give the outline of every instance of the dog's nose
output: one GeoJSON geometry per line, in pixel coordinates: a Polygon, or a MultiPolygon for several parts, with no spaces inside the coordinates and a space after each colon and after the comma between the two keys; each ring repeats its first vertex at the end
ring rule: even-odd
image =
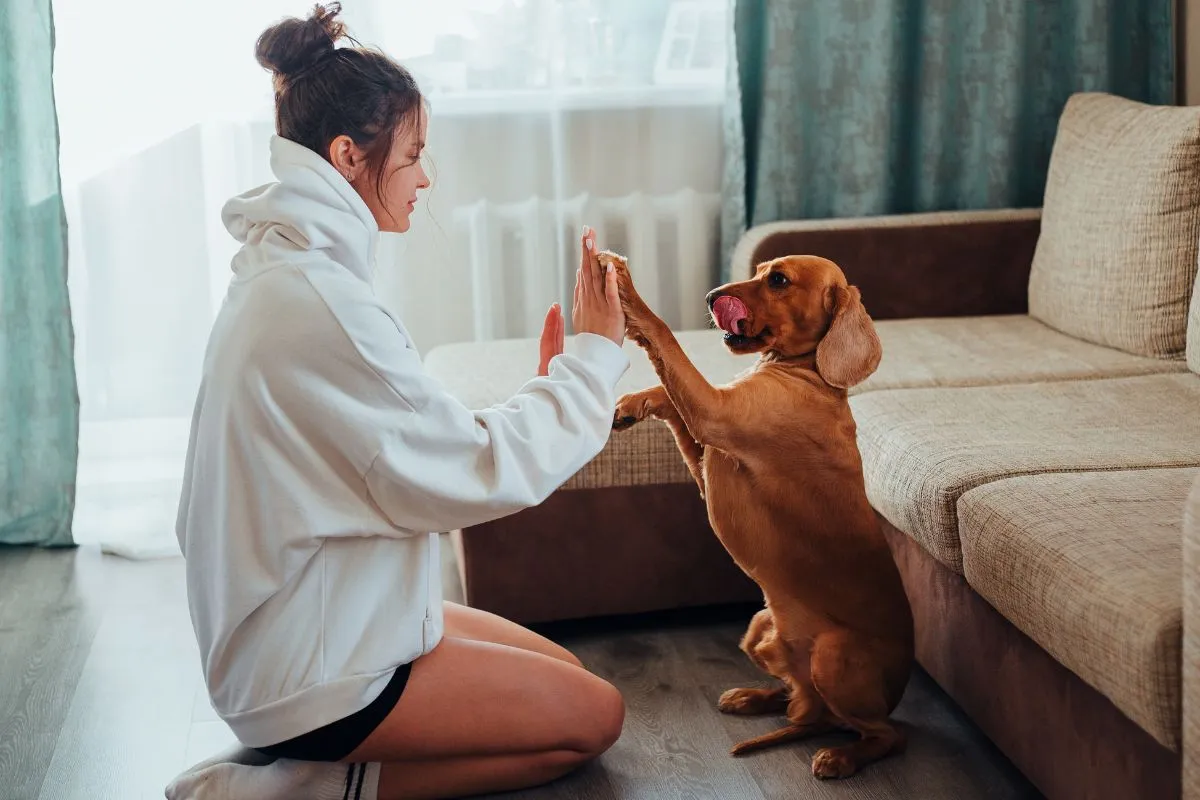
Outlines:
{"type": "Polygon", "coordinates": [[[711,311],[715,302],[723,293],[720,289],[715,289],[706,296],[706,301],[708,306],[711,311]]]}

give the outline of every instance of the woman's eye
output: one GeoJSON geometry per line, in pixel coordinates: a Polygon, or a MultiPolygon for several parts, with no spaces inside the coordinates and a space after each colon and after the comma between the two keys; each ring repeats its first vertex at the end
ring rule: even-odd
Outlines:
{"type": "Polygon", "coordinates": [[[768,278],[769,285],[774,288],[781,288],[788,285],[789,281],[786,275],[780,272],[772,272],[768,278]]]}

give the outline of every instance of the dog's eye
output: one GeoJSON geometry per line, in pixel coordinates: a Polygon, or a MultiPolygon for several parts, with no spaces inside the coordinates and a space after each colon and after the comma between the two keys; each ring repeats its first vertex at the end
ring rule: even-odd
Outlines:
{"type": "Polygon", "coordinates": [[[787,276],[781,272],[771,272],[768,278],[768,284],[773,288],[781,288],[788,285],[789,281],[787,276]]]}

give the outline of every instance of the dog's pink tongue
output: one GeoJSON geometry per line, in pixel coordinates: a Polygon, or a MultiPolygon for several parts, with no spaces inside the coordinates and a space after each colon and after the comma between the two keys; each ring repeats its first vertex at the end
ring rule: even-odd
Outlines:
{"type": "Polygon", "coordinates": [[[736,334],[741,334],[740,323],[748,317],[748,310],[746,306],[739,298],[723,295],[714,302],[712,312],[718,327],[729,333],[736,334]]]}

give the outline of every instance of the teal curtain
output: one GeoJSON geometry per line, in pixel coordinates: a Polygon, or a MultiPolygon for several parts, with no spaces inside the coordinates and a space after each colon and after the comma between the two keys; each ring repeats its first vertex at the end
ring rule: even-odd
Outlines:
{"type": "Polygon", "coordinates": [[[58,132],[53,93],[52,72],[54,38],[50,0],[3,0],[0,4],[0,543],[70,546],[78,451],[78,394],[73,356],[73,331],[66,282],[66,228],[58,165],[58,132]]]}
{"type": "Polygon", "coordinates": [[[748,226],[777,220],[855,216],[923,211],[1039,206],[1058,117],[1069,95],[1077,91],[1105,91],[1156,105],[1174,102],[1173,0],[734,0],[730,79],[726,118],[726,153],[722,238],[725,255],[748,226]]]}

